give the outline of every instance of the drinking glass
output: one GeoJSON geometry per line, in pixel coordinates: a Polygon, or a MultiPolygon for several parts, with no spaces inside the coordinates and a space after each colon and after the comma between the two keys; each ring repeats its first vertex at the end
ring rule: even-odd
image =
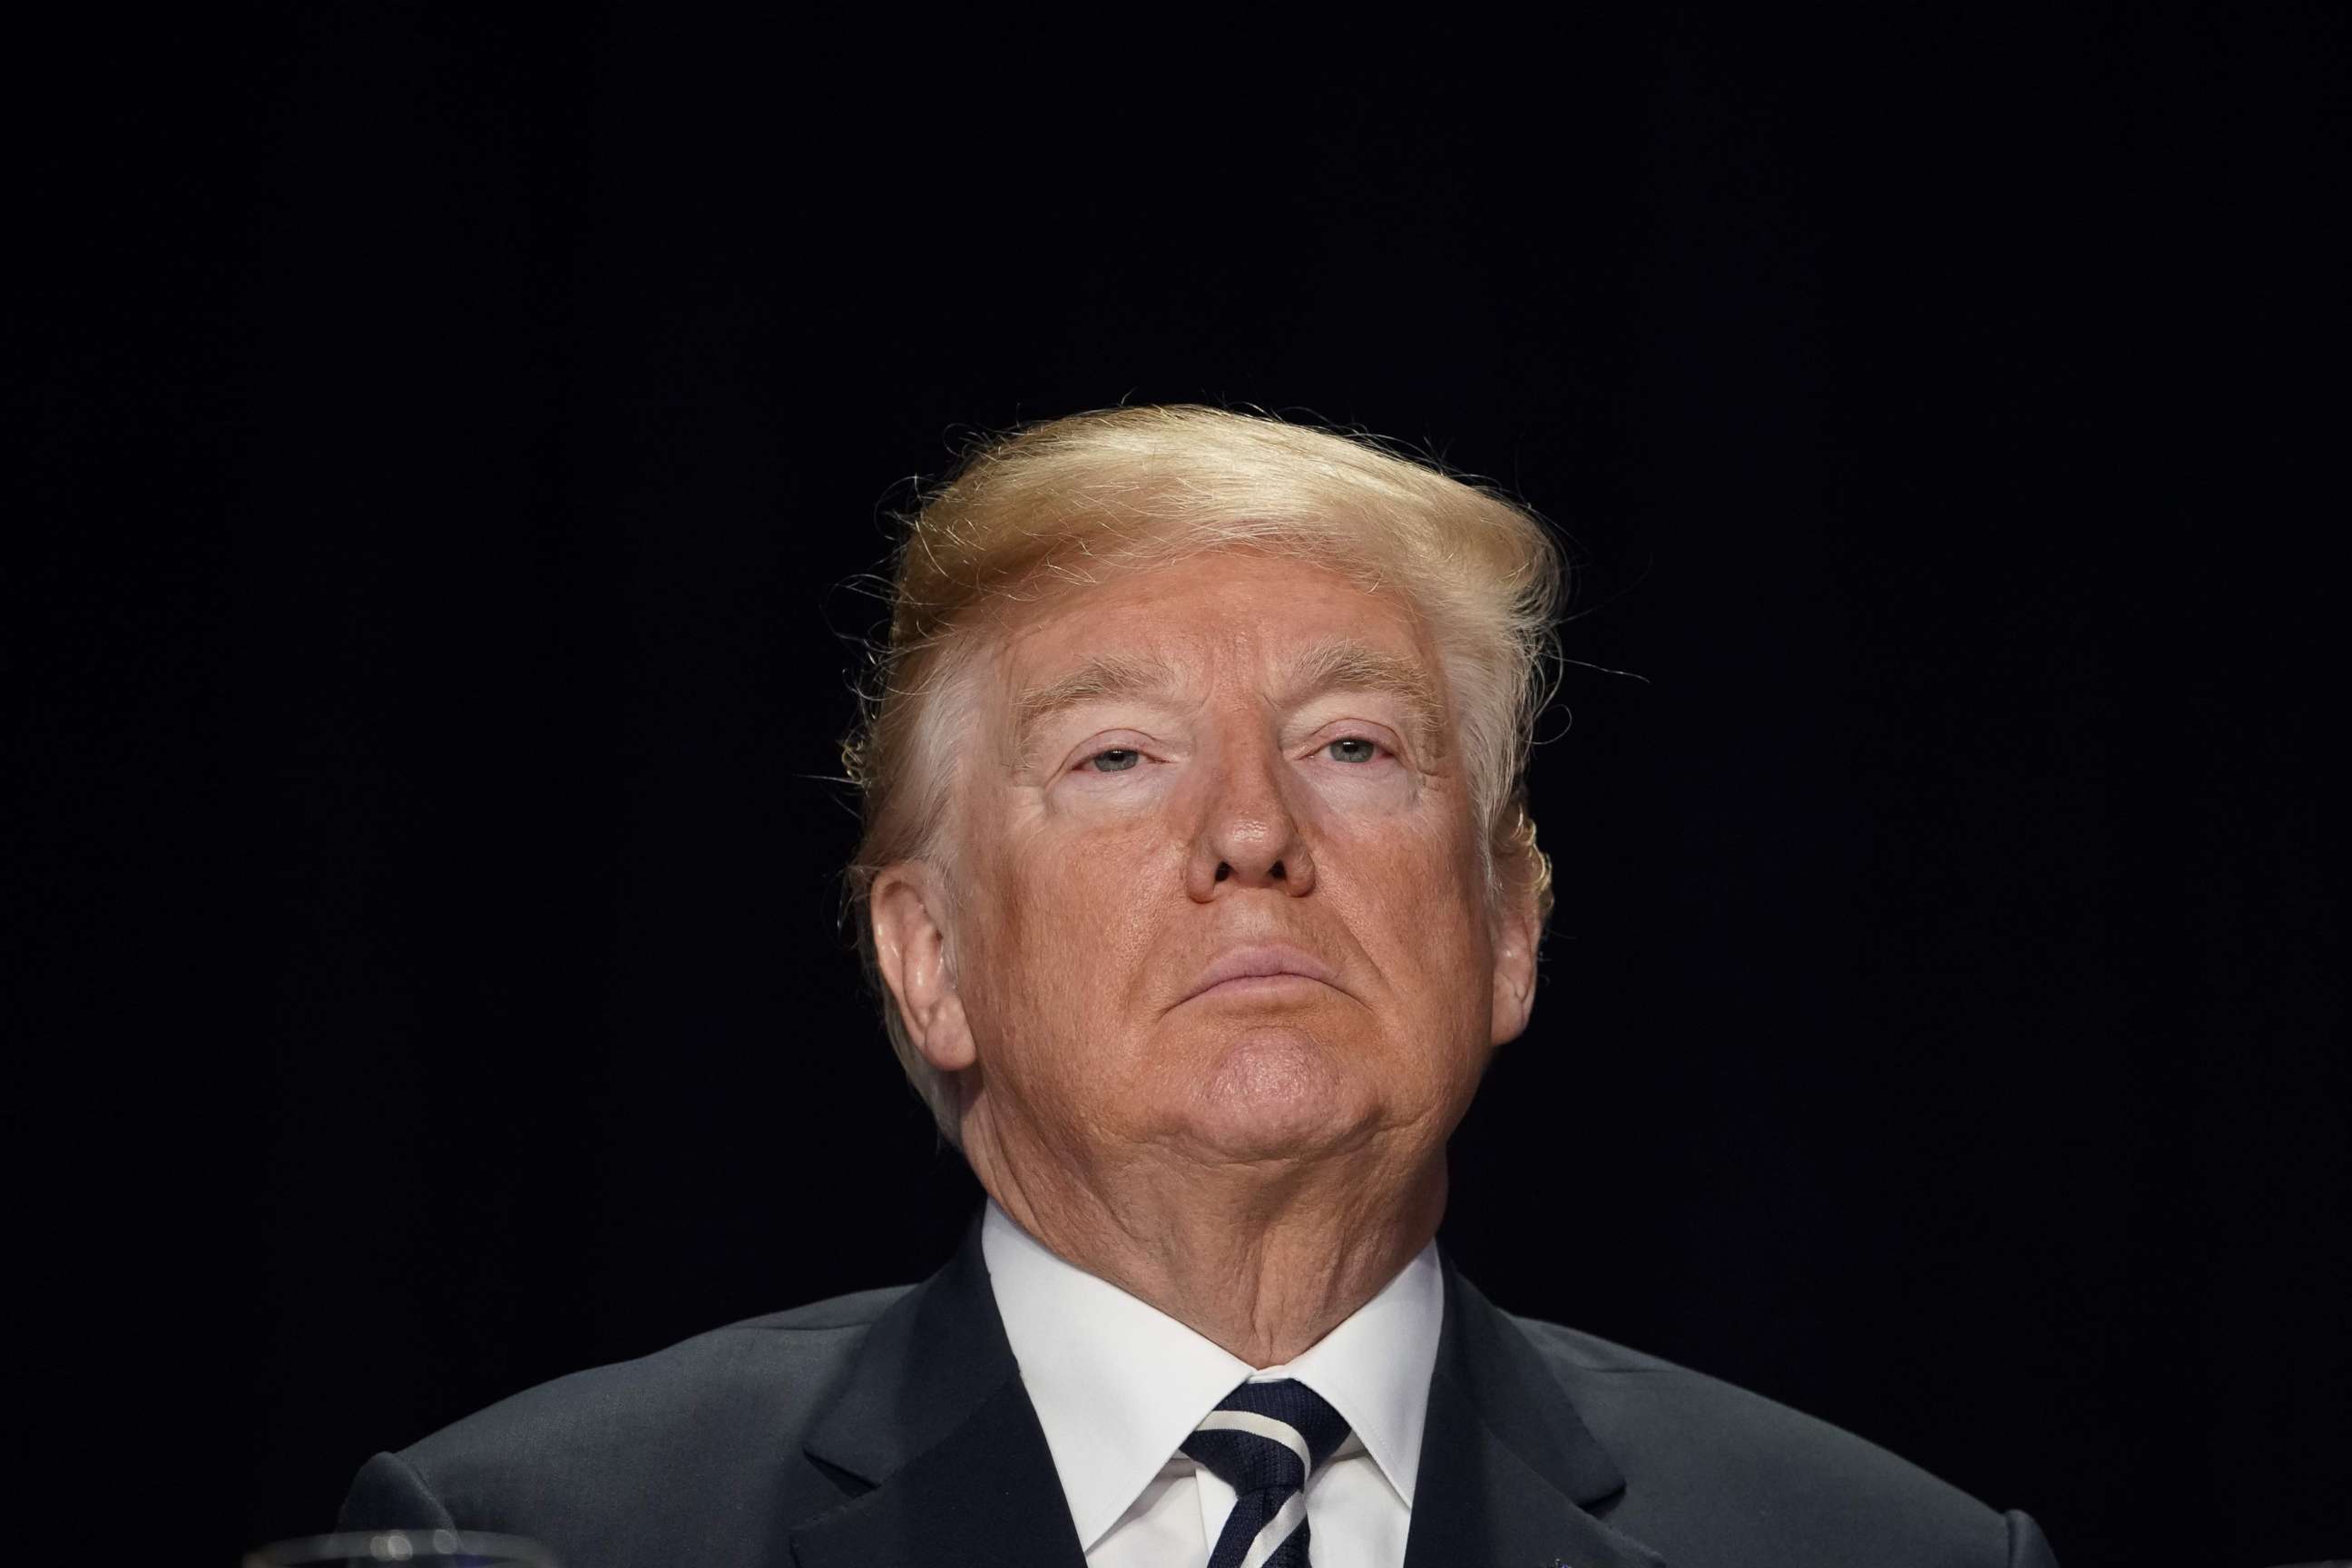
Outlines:
{"type": "Polygon", "coordinates": [[[255,1549],[245,1556],[242,1568],[557,1568],[555,1558],[543,1547],[524,1538],[453,1530],[415,1530],[342,1533],[288,1541],[255,1549]]]}

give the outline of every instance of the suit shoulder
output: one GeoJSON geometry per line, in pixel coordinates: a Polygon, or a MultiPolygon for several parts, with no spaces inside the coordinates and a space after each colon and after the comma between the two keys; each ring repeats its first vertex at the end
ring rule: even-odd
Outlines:
{"type": "Polygon", "coordinates": [[[845,1295],[714,1329],[639,1358],[577,1372],[520,1392],[447,1426],[403,1451],[403,1457],[438,1489],[474,1493],[527,1491],[563,1475],[587,1477],[661,1461],[741,1463],[752,1454],[772,1457],[797,1447],[802,1435],[848,1370],[869,1328],[909,1286],[845,1295]]]}
{"type": "Polygon", "coordinates": [[[1966,1563],[2007,1563],[2011,1523],[2000,1513],[1906,1459],[1843,1428],[1718,1379],[1562,1325],[1515,1317],[1510,1321],[1527,1336],[1566,1390],[1576,1411],[1626,1475],[1623,1508],[1654,1533],[1670,1561],[1676,1519],[1722,1511],[1748,1520],[1760,1540],[1783,1531],[1798,1541],[1867,1543],[1864,1559],[1966,1563]]]}
{"type": "Polygon", "coordinates": [[[1576,1329],[1544,1321],[1506,1313],[1508,1321],[1520,1331],[1556,1368],[1564,1367],[1590,1373],[1654,1373],[1696,1377],[1704,1376],[1675,1364],[1576,1329]]]}
{"type": "Polygon", "coordinates": [[[851,1293],[740,1321],[697,1337],[698,1340],[737,1332],[823,1330],[867,1327],[913,1288],[902,1285],[851,1293]]]}

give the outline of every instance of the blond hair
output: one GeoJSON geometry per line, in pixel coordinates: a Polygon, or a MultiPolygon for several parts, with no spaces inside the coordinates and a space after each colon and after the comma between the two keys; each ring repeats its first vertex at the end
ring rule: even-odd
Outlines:
{"type": "Polygon", "coordinates": [[[920,1055],[878,970],[867,899],[884,868],[917,858],[951,868],[953,846],[944,839],[957,728],[971,719],[969,648],[984,638],[985,607],[1061,583],[1082,584],[1215,550],[1248,547],[1315,561],[1412,605],[1432,633],[1453,699],[1454,735],[1481,822],[1490,894],[1532,897],[1539,922],[1550,910],[1550,872],[1524,802],[1523,775],[1566,576],[1561,550],[1538,519],[1499,495],[1367,437],[1203,406],[1112,408],[1036,424],[980,445],[901,521],[887,641],[875,651],[861,722],[843,748],[848,776],[862,794],[864,834],[847,874],[848,910],[899,1062],[951,1143],[960,1140],[956,1086],[920,1055]]]}

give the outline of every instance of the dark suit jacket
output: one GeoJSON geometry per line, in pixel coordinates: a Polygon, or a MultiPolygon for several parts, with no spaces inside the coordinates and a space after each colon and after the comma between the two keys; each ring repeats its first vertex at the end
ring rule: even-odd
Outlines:
{"type": "MultiPolygon", "coordinates": [[[[952,1262],[920,1287],[860,1293],[719,1330],[638,1361],[582,1373],[519,1394],[360,1470],[342,1512],[351,1529],[451,1525],[528,1535],[549,1544],[566,1568],[1084,1568],[1079,1546],[1048,1451],[997,1314],[974,1227],[952,1262]]],[[[1444,1318],[1408,1542],[1408,1568],[1555,1568],[1937,1565],[1941,1568],[2055,1567],[2041,1531],[2023,1513],[2000,1514],[1857,1437],[1738,1389],[1572,1331],[1501,1313],[1446,1263],[1444,1318]]]]}

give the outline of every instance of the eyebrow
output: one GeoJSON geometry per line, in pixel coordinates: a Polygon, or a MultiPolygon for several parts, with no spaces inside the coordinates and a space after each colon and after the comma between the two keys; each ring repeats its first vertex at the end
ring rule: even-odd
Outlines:
{"type": "Polygon", "coordinates": [[[1045,684],[1025,689],[1014,704],[1014,755],[1026,758],[1035,731],[1053,716],[1087,702],[1171,693],[1178,683],[1174,670],[1161,660],[1107,654],[1092,658],[1071,673],[1045,684]]]}
{"type": "Polygon", "coordinates": [[[1433,753],[1441,747],[1444,731],[1444,709],[1436,681],[1421,663],[1343,638],[1328,641],[1310,650],[1290,671],[1286,705],[1294,705],[1333,691],[1360,691],[1385,694],[1401,700],[1408,709],[1416,740],[1433,753]]]}
{"type": "MultiPolygon", "coordinates": [[[[1416,740],[1434,752],[1444,742],[1443,706],[1436,682],[1420,663],[1341,637],[1318,644],[1285,673],[1282,706],[1292,706],[1334,691],[1373,691],[1400,699],[1408,708],[1416,740]]],[[[1063,677],[1023,690],[1014,702],[1014,755],[1026,758],[1036,730],[1055,715],[1088,702],[1169,695],[1181,684],[1175,670],[1162,659],[1100,654],[1063,677]]]]}

